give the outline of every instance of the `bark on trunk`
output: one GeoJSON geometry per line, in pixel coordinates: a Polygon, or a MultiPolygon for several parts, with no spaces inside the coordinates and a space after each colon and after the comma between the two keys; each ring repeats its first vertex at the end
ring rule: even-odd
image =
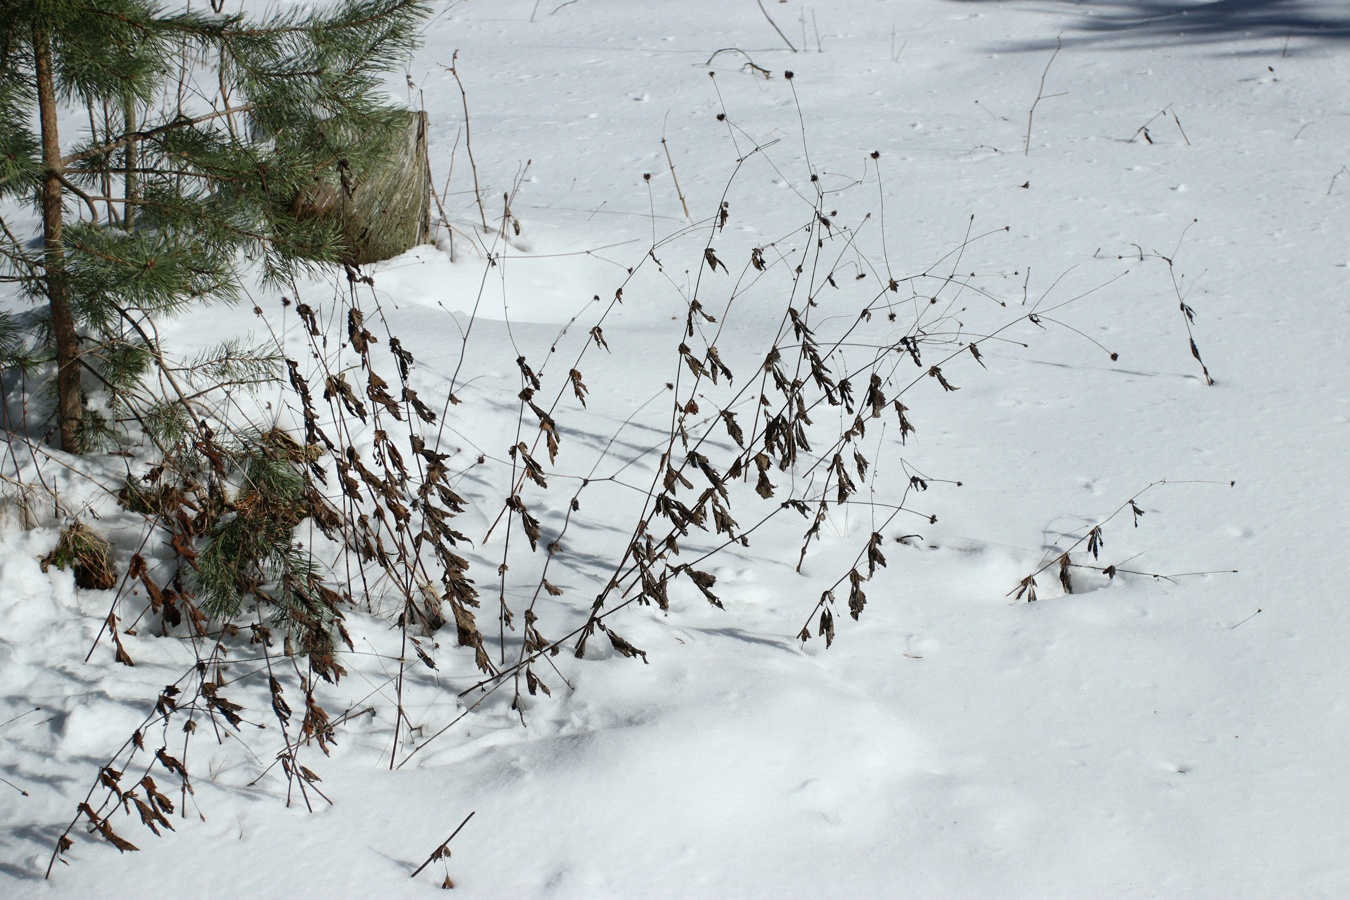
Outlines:
{"type": "Polygon", "coordinates": [[[33,40],[45,172],[42,187],[41,203],[43,219],[46,293],[48,298],[57,366],[57,408],[62,448],[71,454],[84,452],[80,425],[83,417],[78,338],[69,301],[62,236],[63,216],[62,160],[57,118],[57,104],[49,35],[40,27],[34,29],[33,40]]]}

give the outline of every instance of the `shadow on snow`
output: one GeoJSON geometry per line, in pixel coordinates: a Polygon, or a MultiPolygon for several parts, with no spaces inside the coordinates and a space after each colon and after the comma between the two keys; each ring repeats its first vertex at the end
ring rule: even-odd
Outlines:
{"type": "MultiPolygon", "coordinates": [[[[1103,0],[1085,3],[1080,0],[1041,0],[1023,7],[1029,11],[1060,13],[1074,19],[1063,36],[1065,46],[1085,46],[1123,38],[1130,47],[1155,47],[1171,43],[1204,43],[1241,40],[1246,41],[1278,40],[1285,43],[1283,52],[1296,53],[1294,42],[1350,41],[1350,16],[1326,14],[1303,0],[1143,0],[1103,0]]],[[[1020,50],[1039,50],[1054,46],[1053,41],[1040,41],[1010,48],[1020,50]]],[[[991,3],[996,0],[949,0],[956,3],[973,6],[991,3]]]]}

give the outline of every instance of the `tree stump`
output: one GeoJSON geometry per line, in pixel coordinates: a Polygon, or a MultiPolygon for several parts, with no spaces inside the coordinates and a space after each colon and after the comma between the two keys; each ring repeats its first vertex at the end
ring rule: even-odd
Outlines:
{"type": "Polygon", "coordinates": [[[427,146],[427,112],[408,110],[406,130],[390,142],[387,156],[369,167],[346,191],[333,179],[321,186],[306,191],[296,199],[295,211],[301,217],[334,218],[338,221],[346,250],[343,261],[353,265],[362,265],[393,257],[415,246],[430,242],[430,185],[427,146]]]}

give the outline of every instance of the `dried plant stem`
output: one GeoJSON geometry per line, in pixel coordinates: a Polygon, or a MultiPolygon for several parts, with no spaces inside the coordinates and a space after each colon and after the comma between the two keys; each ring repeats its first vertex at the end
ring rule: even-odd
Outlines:
{"type": "Polygon", "coordinates": [[[1325,195],[1330,196],[1337,180],[1342,174],[1350,174],[1350,169],[1343,165],[1332,177],[1325,195]]]}
{"type": "Polygon", "coordinates": [[[1027,130],[1024,147],[1024,156],[1029,155],[1029,149],[1032,131],[1032,124],[1035,110],[1041,100],[1065,95],[1061,93],[1049,95],[1044,94],[1045,81],[1049,71],[1062,46],[1062,38],[1057,36],[1055,50],[1052,54],[1040,78],[1037,95],[1029,110],[1027,130]]]}
{"type": "Polygon", "coordinates": [[[1183,128],[1178,116],[1174,109],[1170,109],[1170,111],[1172,118],[1183,138],[1183,140],[1187,146],[1191,146],[1191,143],[1183,128]]]}
{"type": "Polygon", "coordinates": [[[1181,289],[1174,262],[1186,235],[1198,220],[1193,219],[1182,232],[1175,247],[1169,257],[1154,253],[1167,264],[1169,275],[1187,333],[1190,353],[1202,369],[1202,374],[1207,386],[1214,386],[1215,380],[1211,377],[1194,337],[1192,327],[1195,320],[1195,311],[1186,301],[1186,296],[1181,289]]]}
{"type": "Polygon", "coordinates": [[[450,843],[472,818],[476,814],[476,810],[470,812],[460,824],[450,835],[447,839],[438,846],[418,868],[411,873],[410,878],[414,878],[432,862],[442,857],[450,843]]]}
{"type": "MultiPolygon", "coordinates": [[[[648,654],[615,632],[635,604],[673,613],[691,596],[721,607],[715,564],[767,539],[778,557],[824,588],[797,637],[832,642],[837,620],[860,616],[892,526],[903,513],[937,521],[915,498],[931,486],[961,483],[929,476],[897,450],[916,429],[902,400],[908,392],[950,396],[960,368],[977,378],[985,346],[1026,346],[1004,333],[1021,321],[1084,333],[1048,315],[1104,286],[1049,301],[1060,279],[1030,304],[1020,272],[979,272],[977,242],[1008,228],[974,233],[973,222],[917,275],[891,275],[880,163],[826,191],[812,165],[803,108],[796,103],[806,178],[795,180],[802,218],[782,223],[756,247],[756,222],[731,222],[743,173],[761,165],[793,185],[768,152],[779,139],[759,143],[721,111],[737,154],[711,216],[694,221],[663,130],[661,142],[685,219],[659,238],[649,178],[652,242],[631,266],[585,251],[625,270],[547,336],[511,330],[494,347],[515,357],[519,383],[485,376],[482,360],[466,361],[489,276],[508,300],[506,269],[531,264],[513,251],[511,206],[529,162],[505,195],[501,227],[490,227],[468,138],[468,105],[455,54],[448,68],[462,93],[465,138],[482,228],[483,273],[469,321],[452,320],[462,341],[444,397],[418,399],[438,373],[410,374],[415,361],[386,320],[373,275],[354,268],[317,310],[296,299],[286,303],[302,321],[307,353],[283,353],[292,388],[272,422],[303,422],[304,438],[283,461],[304,484],[306,500],[285,520],[287,544],[314,550],[311,586],[333,607],[304,608],[319,624],[297,632],[271,597],[295,578],[253,571],[248,605],[184,628],[197,663],[161,701],[142,729],[164,730],[144,759],[141,732],[113,758],[88,798],[52,855],[61,859],[76,828],[86,824],[124,850],[108,818],[128,814],[128,764],[161,765],[182,781],[181,804],[189,805],[188,736],[196,728],[250,748],[263,779],[277,764],[286,772],[286,800],[326,798],[298,757],[315,741],[321,753],[357,704],[331,721],[314,694],[352,667],[384,708],[393,707],[393,732],[379,758],[397,770],[472,714],[525,714],[575,677],[563,649],[584,658],[589,639],[645,663],[648,654]],[[639,409],[618,413],[602,381],[590,394],[583,372],[626,333],[603,334],[629,289],[639,295],[663,280],[685,312],[672,318],[670,367],[639,409]],[[271,695],[274,753],[253,753],[240,711],[266,708],[271,695]],[[834,195],[862,185],[875,172],[881,213],[836,213],[834,195]],[[376,627],[357,652],[337,607],[385,616],[398,635],[376,627]],[[745,305],[770,303],[761,346],[734,341],[745,305]],[[515,417],[515,428],[473,430],[500,409],[515,417]],[[265,641],[280,627],[287,628],[284,658],[265,641]],[[1003,296],[1021,287],[1024,305],[1010,311],[1003,296]],[[786,511],[803,516],[805,532],[779,516],[786,511]],[[849,550],[820,551],[833,538],[848,542],[849,550]],[[456,668],[430,674],[448,656],[456,668]],[[481,506],[503,500],[497,516],[481,506]]],[[[191,604],[193,569],[215,524],[249,515],[259,486],[233,449],[243,427],[237,398],[199,394],[182,370],[159,360],[159,393],[191,412],[187,441],[197,465],[170,462],[146,479],[185,494],[149,517],[148,535],[167,537],[176,555],[128,574],[104,625],[122,654],[127,618],[175,628],[163,595],[191,604]]],[[[410,876],[445,858],[472,811],[410,876]]],[[[1065,551],[1033,572],[1081,567],[1065,551]]],[[[1101,546],[1099,525],[1068,549],[1101,546]]],[[[141,337],[158,354],[158,336],[146,325],[141,337]]],[[[275,340],[299,327],[285,317],[275,340]]]]}
{"type": "Polygon", "coordinates": [[[466,149],[473,177],[475,201],[480,213],[481,224],[484,233],[489,232],[476,163],[472,152],[470,130],[470,117],[467,102],[467,94],[457,70],[457,63],[458,49],[452,55],[452,64],[448,67],[442,66],[452,74],[460,91],[464,115],[464,132],[466,149]]]}
{"type": "Polygon", "coordinates": [[[798,52],[796,48],[770,16],[764,6],[762,0],[756,0],[758,6],[765,18],[793,53],[798,52]]]}
{"type": "Polygon", "coordinates": [[[1015,599],[1020,599],[1025,595],[1029,601],[1036,601],[1036,577],[1053,567],[1059,568],[1059,579],[1066,593],[1073,593],[1073,588],[1067,572],[1071,568],[1089,568],[1103,573],[1112,578],[1119,573],[1137,574],[1170,580],[1180,577],[1201,575],[1234,573],[1238,570],[1224,570],[1182,573],[1167,575],[1126,569],[1115,566],[1098,567],[1074,564],[1069,555],[1085,544],[1095,560],[1104,542],[1102,528],[1127,510],[1132,514],[1135,527],[1146,512],[1137,503],[1138,498],[1157,487],[1168,485],[1193,484],[1214,484],[1234,487],[1235,481],[1225,482],[1159,479],[1147,485],[1105,517],[1085,531],[1064,550],[1055,549],[1037,568],[1011,588],[1005,596],[1017,595],[1015,599]]]}
{"type": "Polygon", "coordinates": [[[686,219],[693,222],[686,200],[681,190],[675,170],[675,166],[671,156],[666,138],[662,136],[661,143],[666,156],[673,183],[682,206],[686,219]]]}
{"type": "Polygon", "coordinates": [[[14,716],[2,723],[0,723],[0,728],[5,727],[23,718],[36,712],[40,712],[43,708],[39,706],[36,706],[31,709],[23,713],[14,716]]]}
{"type": "Polygon", "coordinates": [[[1157,118],[1170,116],[1187,146],[1192,146],[1184,130],[1174,109],[1169,105],[1158,112],[1136,130],[1127,143],[1133,143],[1141,134],[1147,144],[1152,144],[1153,140],[1148,128],[1157,118]]]}
{"type": "MultiPolygon", "coordinates": [[[[447,229],[450,246],[450,253],[451,263],[455,262],[454,245],[454,237],[443,202],[442,195],[444,191],[437,191],[434,187],[429,154],[426,165],[427,182],[432,185],[431,194],[436,206],[439,216],[437,227],[438,234],[440,225],[444,224],[447,229]]],[[[433,235],[432,243],[436,243],[436,235],[433,235]]],[[[453,154],[452,152],[451,169],[453,166],[453,154]]],[[[447,174],[447,188],[449,178],[447,174]]]]}
{"type": "Polygon", "coordinates": [[[709,66],[717,56],[723,53],[732,52],[738,53],[745,57],[747,63],[743,68],[747,67],[757,74],[767,80],[772,78],[771,72],[767,69],[756,64],[750,56],[744,51],[739,48],[733,47],[719,49],[714,52],[703,65],[709,66]]]}

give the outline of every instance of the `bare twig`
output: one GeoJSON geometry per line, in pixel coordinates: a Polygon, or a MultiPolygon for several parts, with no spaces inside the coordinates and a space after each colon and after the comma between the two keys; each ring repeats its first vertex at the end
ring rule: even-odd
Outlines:
{"type": "Polygon", "coordinates": [[[1029,151],[1034,113],[1037,106],[1041,100],[1053,97],[1063,96],[1063,93],[1048,95],[1044,94],[1045,81],[1051,66],[1062,47],[1062,38],[1057,35],[1056,48],[1049,59],[1040,79],[1037,95],[1029,110],[1027,131],[1024,148],[1024,156],[1029,155],[1029,151]]]}
{"type": "Polygon", "coordinates": [[[1174,109],[1170,109],[1172,118],[1183,138],[1183,140],[1187,146],[1191,146],[1191,143],[1183,128],[1178,116],[1174,109]]]}
{"type": "Polygon", "coordinates": [[[1208,387],[1216,384],[1203,360],[1193,334],[1192,326],[1195,320],[1195,313],[1193,309],[1186,301],[1186,295],[1182,292],[1175,268],[1174,261],[1186,234],[1197,220],[1192,220],[1183,231],[1170,257],[1160,257],[1167,263],[1169,275],[1188,336],[1189,348],[1193,357],[1201,367],[1203,376],[1208,387]]]}
{"type": "Polygon", "coordinates": [[[1327,197],[1331,194],[1337,179],[1343,174],[1350,174],[1350,169],[1343,165],[1331,178],[1328,189],[1326,193],[1327,197]]]}
{"type": "Polygon", "coordinates": [[[723,53],[730,52],[740,53],[747,61],[746,66],[741,68],[750,68],[752,72],[760,75],[766,80],[772,79],[772,75],[769,70],[756,64],[750,56],[744,51],[739,48],[731,47],[720,49],[714,52],[703,65],[709,66],[717,56],[723,53]]]}
{"type": "Polygon", "coordinates": [[[788,46],[793,53],[798,52],[797,49],[777,25],[768,13],[761,0],[756,0],[761,11],[768,22],[788,46]]]}
{"type": "Polygon", "coordinates": [[[669,149],[666,138],[662,136],[661,143],[667,159],[669,168],[675,188],[683,209],[686,218],[691,222],[693,221],[686,201],[681,189],[676,175],[675,168],[669,149]]]}
{"type": "Polygon", "coordinates": [[[1150,144],[1154,143],[1148,128],[1157,118],[1170,116],[1187,146],[1192,146],[1184,130],[1174,109],[1169,105],[1158,112],[1136,130],[1127,143],[1132,143],[1142,135],[1146,143],[1150,144]]]}
{"type": "Polygon", "coordinates": [[[449,67],[441,66],[452,74],[460,90],[464,114],[464,130],[466,150],[473,175],[475,200],[479,210],[483,233],[490,232],[483,202],[476,164],[472,153],[470,133],[470,118],[467,103],[467,94],[457,71],[457,63],[458,49],[452,55],[452,63],[449,67]]]}
{"type": "Polygon", "coordinates": [[[414,878],[432,862],[443,857],[446,853],[449,844],[475,814],[476,810],[470,812],[460,824],[442,844],[438,846],[418,868],[411,873],[410,878],[414,878]]]}

